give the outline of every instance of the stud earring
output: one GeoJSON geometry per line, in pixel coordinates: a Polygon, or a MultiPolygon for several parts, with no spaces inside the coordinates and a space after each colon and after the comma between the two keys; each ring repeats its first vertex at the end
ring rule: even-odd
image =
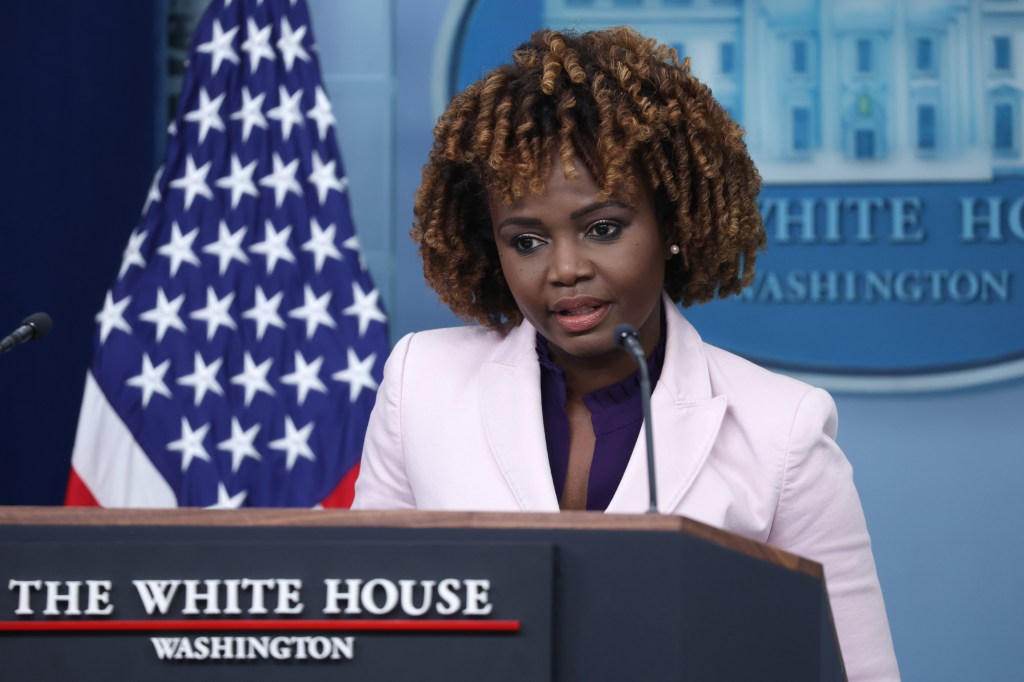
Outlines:
{"type": "Polygon", "coordinates": [[[673,255],[678,255],[680,252],[680,248],[678,244],[672,244],[669,249],[670,253],[673,255]]]}

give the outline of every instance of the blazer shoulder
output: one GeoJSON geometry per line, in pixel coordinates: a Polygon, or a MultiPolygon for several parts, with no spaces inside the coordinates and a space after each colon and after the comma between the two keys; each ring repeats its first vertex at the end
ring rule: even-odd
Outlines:
{"type": "Polygon", "coordinates": [[[501,342],[503,338],[499,332],[481,326],[465,326],[433,329],[409,333],[401,340],[407,342],[410,347],[410,353],[414,347],[416,352],[425,353],[440,353],[457,349],[461,352],[485,352],[491,350],[501,342]]]}
{"type": "Polygon", "coordinates": [[[406,370],[422,371],[438,376],[450,375],[462,371],[474,371],[482,364],[488,361],[503,341],[501,334],[487,328],[474,326],[435,329],[409,333],[396,344],[392,353],[403,353],[406,370]]]}
{"type": "Polygon", "coordinates": [[[797,379],[769,370],[735,354],[709,344],[704,344],[713,394],[728,394],[731,405],[746,404],[760,410],[780,416],[796,411],[806,401],[822,404],[825,409],[835,411],[834,402],[827,392],[797,379]]]}

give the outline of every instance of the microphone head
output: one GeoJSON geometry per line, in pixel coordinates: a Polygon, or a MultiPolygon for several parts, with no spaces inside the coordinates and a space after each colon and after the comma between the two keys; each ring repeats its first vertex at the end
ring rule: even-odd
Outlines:
{"type": "Polygon", "coordinates": [[[638,339],[638,332],[636,328],[627,323],[623,323],[616,326],[614,333],[615,341],[620,347],[627,348],[627,339],[631,338],[638,339]]]}
{"type": "Polygon", "coordinates": [[[52,318],[46,313],[39,312],[31,315],[23,320],[22,325],[27,325],[33,328],[32,340],[41,338],[47,334],[52,329],[52,318]]]}

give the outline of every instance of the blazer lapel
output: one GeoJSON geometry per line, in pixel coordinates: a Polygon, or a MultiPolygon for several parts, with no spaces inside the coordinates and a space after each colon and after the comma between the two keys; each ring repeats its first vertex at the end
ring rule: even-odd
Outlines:
{"type": "MultiPolygon", "coordinates": [[[[724,394],[713,398],[703,343],[693,327],[685,320],[671,301],[665,298],[667,324],[666,355],[661,375],[652,397],[656,484],[659,512],[672,513],[693,483],[706,460],[716,439],[729,402],[724,394]]],[[[608,507],[607,512],[636,513],[645,511],[649,504],[645,434],[642,429],[620,484],[608,507]]]]}
{"type": "MultiPolygon", "coordinates": [[[[727,405],[726,396],[695,402],[673,402],[667,394],[652,398],[652,411],[654,415],[654,441],[656,484],[659,512],[671,513],[678,508],[683,497],[689,489],[707,458],[716,439],[727,405]]],[[[645,436],[642,429],[619,486],[606,511],[617,513],[641,513],[647,510],[649,497],[645,436]]]]}
{"type": "Polygon", "coordinates": [[[525,511],[558,511],[559,507],[551,476],[544,431],[540,389],[540,371],[535,349],[535,329],[524,321],[509,333],[491,360],[481,367],[479,395],[484,426],[490,450],[520,508],[525,511]]]}
{"type": "MultiPolygon", "coordinates": [[[[521,510],[558,512],[559,507],[550,472],[541,407],[539,363],[536,356],[534,327],[524,322],[509,333],[491,360],[481,367],[479,398],[489,448],[521,510]]],[[[666,296],[667,343],[665,361],[652,401],[655,435],[655,464],[659,511],[670,513],[676,509],[704,465],[718,435],[728,404],[726,396],[712,397],[707,363],[702,339],[666,296]]],[[[642,430],[619,486],[608,507],[607,512],[638,513],[647,509],[648,493],[645,437],[642,430]]]]}

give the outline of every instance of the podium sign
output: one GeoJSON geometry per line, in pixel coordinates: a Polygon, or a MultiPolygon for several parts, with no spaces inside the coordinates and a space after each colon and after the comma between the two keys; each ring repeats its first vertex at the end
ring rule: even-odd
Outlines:
{"type": "Polygon", "coordinates": [[[0,597],[0,613],[20,620],[1,622],[0,657],[15,679],[38,679],[38,667],[57,653],[69,664],[64,673],[90,670],[96,679],[206,679],[244,670],[246,680],[279,679],[286,665],[305,679],[363,680],[406,679],[411,665],[434,679],[497,679],[494,672],[518,667],[525,679],[550,680],[552,549],[551,544],[418,544],[266,540],[164,541],[142,528],[134,542],[42,542],[0,545],[5,592],[0,597]]]}
{"type": "Polygon", "coordinates": [[[637,517],[590,514],[470,514],[414,512],[370,512],[25,509],[9,508],[0,512],[0,658],[7,679],[271,680],[297,676],[311,680],[396,680],[843,679],[819,565],[678,517],[637,517]]]}

